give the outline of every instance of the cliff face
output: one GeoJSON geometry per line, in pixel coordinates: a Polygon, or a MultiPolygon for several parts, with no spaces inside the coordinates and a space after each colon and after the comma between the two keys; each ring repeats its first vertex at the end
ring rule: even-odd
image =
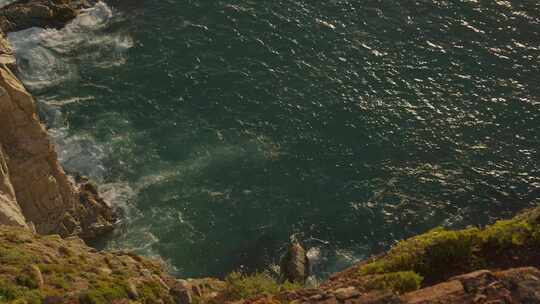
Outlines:
{"type": "MultiPolygon", "coordinates": [[[[102,201],[88,193],[86,185],[82,188],[76,186],[70,181],[58,162],[56,153],[37,114],[34,100],[8,68],[4,65],[0,70],[0,86],[1,90],[0,105],[0,143],[3,147],[3,153],[6,166],[6,170],[4,178],[14,191],[15,196],[11,195],[11,203],[4,206],[11,206],[17,202],[27,223],[32,223],[38,233],[44,234],[55,233],[66,236],[76,234],[86,237],[91,237],[97,234],[111,229],[114,218],[107,205],[102,201]]],[[[6,195],[10,196],[7,190],[6,195]]]]}
{"type": "Polygon", "coordinates": [[[0,14],[0,30],[4,33],[21,30],[32,27],[53,27],[57,28],[63,26],[77,15],[77,9],[87,5],[85,0],[19,0],[2,8],[2,14],[0,14]]]}
{"type": "Polygon", "coordinates": [[[27,228],[26,221],[18,204],[15,197],[15,194],[10,178],[6,160],[3,150],[0,145],[0,224],[16,226],[27,228]]]}
{"type": "MultiPolygon", "coordinates": [[[[111,229],[115,219],[111,208],[100,198],[94,186],[87,182],[76,184],[70,180],[58,162],[56,153],[44,127],[39,121],[34,100],[21,83],[11,71],[9,66],[15,63],[8,43],[4,38],[0,38],[0,141],[2,165],[0,195],[0,223],[31,227],[41,234],[55,233],[65,236],[76,234],[88,239],[111,229]]],[[[1,10],[0,29],[21,29],[26,26],[39,25],[51,18],[55,20],[55,25],[69,16],[73,16],[77,13],[62,1],[48,1],[49,6],[44,6],[45,1],[28,1],[24,4],[13,4],[1,10]],[[61,16],[57,21],[54,16],[61,16]]]]}
{"type": "Polygon", "coordinates": [[[210,278],[194,280],[179,280],[169,276],[160,264],[127,252],[100,252],[88,247],[77,236],[64,239],[57,236],[40,236],[21,228],[0,226],[0,303],[61,303],[82,304],[135,303],[216,304],[435,304],[540,304],[540,262],[537,251],[540,241],[540,207],[510,220],[499,222],[484,229],[473,228],[456,231],[435,230],[403,241],[385,254],[360,263],[336,275],[316,288],[306,289],[297,284],[288,283],[280,284],[268,274],[231,274],[223,281],[210,278]]]}
{"type": "Polygon", "coordinates": [[[540,303],[540,251],[540,208],[528,211],[512,220],[502,221],[483,229],[473,228],[456,231],[437,229],[401,242],[385,254],[360,263],[336,275],[316,288],[306,290],[297,284],[288,283],[280,284],[268,274],[230,274],[224,282],[216,279],[178,280],[169,276],[160,264],[127,252],[100,252],[86,246],[78,236],[90,238],[111,229],[116,217],[111,209],[99,196],[95,185],[83,179],[74,180],[67,176],[58,162],[56,153],[37,115],[35,101],[9,68],[16,63],[9,45],[3,37],[3,31],[19,30],[29,26],[60,26],[77,14],[76,9],[82,2],[63,0],[24,0],[0,9],[0,303],[41,303],[104,304],[108,303],[245,304],[315,303],[322,304],[409,304],[494,303],[525,304],[540,303]]]}

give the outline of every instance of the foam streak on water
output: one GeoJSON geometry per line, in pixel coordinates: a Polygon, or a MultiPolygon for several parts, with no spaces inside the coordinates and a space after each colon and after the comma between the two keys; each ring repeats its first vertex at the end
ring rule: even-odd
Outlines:
{"type": "Polygon", "coordinates": [[[38,91],[72,81],[77,81],[81,76],[78,70],[81,60],[102,67],[121,65],[125,61],[123,53],[133,46],[133,41],[129,36],[122,33],[106,33],[105,31],[114,21],[112,10],[103,2],[98,2],[95,6],[84,10],[71,22],[67,26],[60,30],[53,29],[31,28],[21,31],[8,34],[8,38],[16,53],[19,77],[30,90],[38,91]]]}
{"type": "Polygon", "coordinates": [[[264,1],[208,1],[112,0],[114,11],[99,3],[61,31],[33,29],[9,37],[18,46],[19,74],[40,100],[42,112],[59,139],[62,162],[111,183],[105,194],[127,206],[125,222],[108,243],[111,247],[129,247],[166,256],[184,276],[222,275],[239,267],[260,270],[277,259],[276,251],[296,232],[324,241],[310,251],[317,273],[335,272],[362,257],[385,250],[395,241],[442,225],[455,228],[492,222],[531,205],[540,194],[540,129],[539,79],[540,71],[540,8],[537,1],[434,1],[364,0],[316,1],[294,0],[264,1]]]}
{"type": "MultiPolygon", "coordinates": [[[[64,112],[66,107],[78,104],[96,102],[95,97],[91,95],[71,96],[40,94],[50,89],[57,91],[79,82],[84,75],[80,67],[101,69],[117,67],[125,63],[125,52],[133,46],[133,40],[129,35],[120,31],[111,30],[112,26],[122,18],[103,2],[98,2],[93,7],[83,10],[75,19],[62,29],[45,29],[36,27],[8,34],[8,38],[14,49],[18,63],[17,68],[18,76],[27,88],[38,96],[40,115],[46,120],[49,134],[56,146],[59,160],[68,172],[76,172],[86,175],[100,183],[100,192],[105,199],[113,203],[123,214],[122,228],[131,222],[137,221],[141,214],[130,202],[137,192],[126,182],[107,178],[108,170],[105,164],[111,152],[106,146],[96,142],[92,135],[86,132],[72,132],[66,122],[64,112]]],[[[158,240],[146,227],[140,226],[136,243],[119,239],[108,246],[113,248],[134,249],[149,255],[158,255],[149,248],[158,240]]]]}
{"type": "MultiPolygon", "coordinates": [[[[105,62],[121,64],[123,55],[133,44],[130,37],[121,33],[103,33],[114,21],[113,12],[104,2],[98,2],[92,7],[84,10],[71,22],[61,30],[39,28],[35,27],[8,34],[8,40],[12,44],[17,59],[18,75],[27,88],[35,94],[52,87],[58,90],[72,82],[78,81],[82,76],[79,70],[82,62],[98,66],[103,66],[105,62]],[[104,60],[95,60],[97,57],[104,60]]],[[[89,134],[71,134],[63,116],[63,108],[67,105],[74,103],[92,102],[94,98],[90,96],[74,96],[67,98],[55,96],[49,96],[45,98],[38,98],[40,113],[47,122],[50,134],[57,147],[60,160],[67,170],[79,172],[90,176],[95,179],[102,181],[106,172],[103,163],[107,153],[104,147],[97,145],[89,134]]]]}

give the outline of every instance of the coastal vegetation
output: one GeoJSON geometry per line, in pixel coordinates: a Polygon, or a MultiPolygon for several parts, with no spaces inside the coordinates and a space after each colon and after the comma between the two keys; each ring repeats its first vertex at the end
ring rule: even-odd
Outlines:
{"type": "Polygon", "coordinates": [[[513,219],[499,221],[482,229],[474,227],[461,230],[449,230],[442,228],[437,228],[425,233],[400,242],[385,255],[374,259],[358,268],[358,275],[372,277],[375,282],[384,281],[384,277],[392,278],[393,283],[381,284],[392,290],[402,292],[422,286],[408,283],[412,281],[419,282],[420,277],[426,286],[449,278],[458,274],[486,268],[500,268],[538,263],[538,255],[535,248],[540,244],[540,207],[524,212],[513,219]],[[410,276],[416,276],[418,280],[413,280],[410,276]]]}

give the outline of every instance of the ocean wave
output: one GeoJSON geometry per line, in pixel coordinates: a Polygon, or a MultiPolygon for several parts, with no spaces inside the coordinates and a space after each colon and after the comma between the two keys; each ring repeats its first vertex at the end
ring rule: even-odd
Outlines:
{"type": "Polygon", "coordinates": [[[108,181],[106,176],[108,172],[105,163],[109,156],[110,152],[106,145],[99,144],[91,134],[84,132],[75,132],[68,127],[63,110],[65,106],[95,100],[94,96],[68,96],[44,94],[40,95],[41,89],[60,88],[66,84],[81,79],[80,66],[88,66],[101,68],[124,63],[123,53],[134,45],[130,36],[115,30],[111,30],[111,26],[122,18],[103,2],[98,2],[93,7],[82,10],[76,18],[62,29],[47,29],[35,27],[9,34],[8,38],[14,50],[17,61],[17,74],[26,87],[36,95],[41,118],[45,120],[51,140],[55,145],[59,161],[68,172],[85,175],[101,184],[103,196],[130,218],[137,218],[137,211],[128,205],[135,192],[125,183],[108,181]]]}
{"type": "Polygon", "coordinates": [[[46,121],[51,139],[56,146],[59,160],[68,171],[80,173],[89,176],[96,181],[103,181],[106,174],[104,163],[108,153],[104,146],[98,144],[90,134],[74,134],[66,124],[63,109],[65,105],[93,100],[93,96],[76,96],[68,97],[48,96],[44,97],[39,95],[39,90],[60,87],[71,81],[77,81],[81,76],[79,71],[81,66],[88,65],[95,67],[104,67],[123,62],[123,53],[133,45],[132,39],[126,34],[109,28],[121,17],[103,2],[97,2],[93,7],[81,10],[80,14],[62,29],[46,29],[34,27],[22,31],[10,33],[8,39],[13,47],[17,61],[17,74],[26,87],[34,93],[38,93],[37,98],[41,116],[46,121]]]}
{"type": "MultiPolygon", "coordinates": [[[[12,45],[17,59],[17,74],[24,84],[37,98],[40,115],[46,122],[49,135],[56,148],[59,161],[68,172],[81,174],[89,177],[100,185],[99,190],[103,198],[111,203],[120,212],[122,216],[113,238],[101,246],[111,249],[125,249],[134,250],[142,254],[163,260],[153,247],[160,241],[143,217],[143,213],[139,210],[134,202],[140,187],[136,186],[117,178],[111,178],[106,164],[111,157],[111,148],[95,139],[90,132],[72,130],[66,122],[65,108],[77,104],[96,101],[93,95],[73,96],[64,96],[62,90],[67,85],[80,81],[85,70],[110,68],[125,63],[125,52],[133,46],[133,40],[129,34],[122,32],[120,27],[114,24],[122,21],[122,17],[103,2],[98,2],[93,7],[82,10],[76,18],[62,29],[45,29],[36,27],[8,34],[8,39],[12,45]]],[[[171,271],[175,271],[174,267],[164,259],[171,271]]]]}
{"type": "Polygon", "coordinates": [[[155,246],[160,243],[159,237],[153,232],[152,225],[146,221],[143,213],[133,205],[133,200],[138,194],[138,190],[133,188],[129,183],[123,182],[114,182],[110,183],[104,183],[99,186],[99,191],[102,197],[107,201],[114,202],[114,206],[122,212],[121,220],[113,233],[115,236],[105,243],[105,248],[112,250],[127,250],[134,251],[161,261],[170,273],[178,273],[178,270],[169,259],[166,259],[155,250],[155,246]]]}
{"type": "Polygon", "coordinates": [[[103,181],[107,171],[103,163],[103,159],[105,159],[107,154],[104,147],[97,144],[91,136],[85,136],[84,134],[70,135],[67,127],[55,129],[49,129],[49,134],[57,148],[58,159],[68,171],[77,172],[88,176],[97,181],[103,181]]]}
{"type": "Polygon", "coordinates": [[[104,68],[121,65],[125,62],[124,52],[133,46],[133,39],[128,35],[118,31],[108,31],[113,24],[122,18],[114,14],[112,9],[103,2],[98,2],[92,7],[84,10],[71,22],[62,29],[45,29],[35,27],[8,34],[8,38],[15,52],[18,64],[17,72],[20,78],[30,90],[37,91],[57,86],[63,83],[80,79],[79,65],[90,65],[95,67],[104,68]]]}

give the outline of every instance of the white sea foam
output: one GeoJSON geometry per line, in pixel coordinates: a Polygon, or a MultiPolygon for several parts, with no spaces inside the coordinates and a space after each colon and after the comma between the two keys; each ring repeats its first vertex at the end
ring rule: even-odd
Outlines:
{"type": "Polygon", "coordinates": [[[12,3],[16,1],[17,0],[0,0],[0,8],[12,3]]]}
{"type": "Polygon", "coordinates": [[[125,208],[129,202],[136,194],[135,192],[128,183],[118,182],[116,183],[110,183],[102,184],[98,187],[102,197],[108,201],[115,201],[119,203],[125,208]]]}
{"type": "MultiPolygon", "coordinates": [[[[71,22],[62,29],[45,29],[36,27],[8,34],[8,39],[13,47],[18,63],[18,75],[27,88],[36,93],[43,89],[59,87],[70,81],[77,81],[80,77],[79,66],[88,66],[102,68],[123,63],[123,53],[134,45],[128,34],[109,29],[119,17],[104,2],[98,2],[92,7],[84,10],[71,22]]],[[[129,205],[135,192],[128,184],[119,182],[106,183],[107,170],[104,164],[110,152],[105,145],[98,144],[92,136],[83,132],[72,133],[66,123],[62,108],[69,104],[87,102],[95,98],[91,96],[60,97],[48,95],[38,99],[40,114],[46,120],[50,137],[56,147],[59,159],[66,170],[86,175],[102,184],[101,190],[105,198],[124,211],[128,219],[138,218],[137,210],[129,205]]]]}
{"type": "MultiPolygon", "coordinates": [[[[124,62],[123,53],[133,45],[132,39],[127,35],[114,30],[109,30],[110,26],[118,19],[111,8],[102,2],[98,2],[93,7],[83,10],[75,19],[60,30],[38,28],[36,27],[8,34],[8,38],[14,49],[18,63],[18,75],[28,89],[34,92],[48,88],[61,86],[70,81],[77,81],[80,77],[79,66],[105,67],[124,62]]],[[[98,181],[102,181],[106,173],[103,163],[108,153],[104,147],[97,144],[92,137],[86,134],[71,134],[65,123],[62,111],[64,105],[92,100],[92,96],[75,96],[70,98],[51,96],[44,98],[38,98],[40,113],[46,120],[51,138],[56,145],[59,158],[61,162],[68,171],[76,171],[89,176],[98,181]]]]}
{"type": "Polygon", "coordinates": [[[133,46],[133,41],[129,35],[115,31],[110,32],[106,31],[116,19],[111,8],[101,1],[94,6],[84,10],[71,22],[61,30],[37,28],[36,27],[8,34],[8,39],[14,48],[18,64],[18,73],[20,78],[30,90],[35,91],[56,86],[69,81],[77,81],[80,77],[78,69],[79,64],[105,68],[125,63],[124,52],[133,46]]]}
{"type": "Polygon", "coordinates": [[[8,34],[8,39],[11,43],[15,51],[18,64],[18,71],[19,77],[29,89],[39,89],[58,85],[68,80],[76,78],[78,74],[76,65],[72,64],[67,60],[58,56],[51,50],[42,45],[42,42],[45,38],[47,30],[39,28],[31,28],[22,31],[8,34]]]}
{"type": "MultiPolygon", "coordinates": [[[[159,238],[153,233],[153,226],[146,221],[143,213],[133,205],[133,200],[139,192],[126,182],[102,183],[99,188],[99,192],[104,199],[108,201],[113,202],[115,206],[123,212],[120,223],[115,231],[115,236],[107,245],[107,249],[119,249],[135,251],[162,261],[171,273],[177,273],[178,271],[170,261],[162,258],[155,250],[154,246],[160,242],[159,238]]],[[[177,212],[176,217],[180,220],[182,216],[177,212]]],[[[170,219],[164,219],[165,221],[170,219]]]]}
{"type": "Polygon", "coordinates": [[[83,134],[79,134],[70,136],[67,127],[55,129],[50,129],[49,134],[56,146],[58,147],[57,151],[59,161],[70,171],[78,172],[91,177],[95,180],[99,181],[103,181],[106,171],[106,169],[102,163],[102,161],[106,156],[106,152],[103,146],[98,145],[91,136],[86,136],[83,134]]]}

